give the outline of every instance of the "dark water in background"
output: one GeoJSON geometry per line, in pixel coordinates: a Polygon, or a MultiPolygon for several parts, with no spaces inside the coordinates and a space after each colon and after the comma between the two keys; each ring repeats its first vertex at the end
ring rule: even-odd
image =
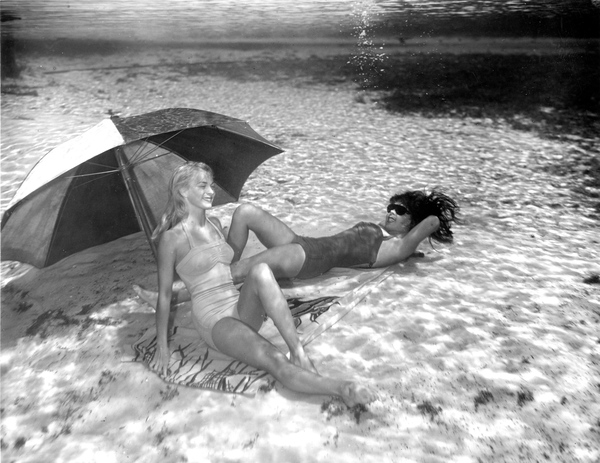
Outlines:
{"type": "MultiPolygon", "coordinates": [[[[490,108],[493,103],[516,112],[549,105],[600,114],[600,0],[154,0],[2,0],[2,79],[20,77],[19,59],[30,51],[49,56],[90,56],[99,53],[109,55],[127,50],[150,50],[153,45],[217,47],[274,47],[296,41],[319,43],[325,47],[338,41],[357,46],[351,60],[355,70],[334,78],[351,79],[366,89],[396,89],[386,106],[408,108],[412,95],[418,108],[490,108]],[[422,56],[416,61],[407,55],[398,63],[387,62],[383,46],[401,48],[404,52],[429,40],[436,51],[449,51],[445,37],[458,37],[459,46],[450,45],[455,53],[462,45],[462,37],[475,37],[463,49],[486,54],[488,45],[479,37],[489,37],[506,48],[510,37],[525,37],[513,52],[522,56],[491,57],[452,57],[422,56]],[[527,53],[540,56],[545,50],[559,55],[560,60],[552,56],[522,57],[527,53]],[[537,38],[552,37],[545,49],[537,38]],[[433,95],[428,103],[422,95],[433,95]]],[[[254,68],[242,70],[239,65],[233,70],[224,67],[212,70],[228,76],[254,75],[254,68]]],[[[323,63],[318,61],[314,70],[305,69],[323,78],[323,63]]],[[[589,123],[575,120],[569,127],[588,127],[589,123]]],[[[294,63],[289,63],[290,72],[298,72],[294,63]]],[[[344,68],[333,63],[332,73],[344,68]]],[[[286,63],[278,62],[274,72],[286,63]]],[[[3,92],[11,90],[3,84],[3,92]]]]}
{"type": "Polygon", "coordinates": [[[313,38],[350,38],[366,31],[373,36],[413,37],[455,35],[600,37],[600,7],[599,0],[384,0],[92,0],[2,0],[2,36],[20,39],[87,39],[149,41],[196,41],[211,40],[313,38]]]}

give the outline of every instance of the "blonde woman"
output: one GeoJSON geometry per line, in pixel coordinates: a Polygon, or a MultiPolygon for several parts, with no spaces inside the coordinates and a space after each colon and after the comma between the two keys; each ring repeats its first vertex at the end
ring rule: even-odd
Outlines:
{"type": "Polygon", "coordinates": [[[206,212],[211,209],[214,196],[212,171],[207,165],[200,163],[186,163],[175,171],[171,179],[167,207],[153,236],[158,242],[158,282],[159,288],[156,314],[157,336],[157,349],[154,357],[150,362],[150,367],[165,374],[171,356],[168,344],[168,323],[174,278],[177,272],[191,296],[193,320],[200,335],[209,346],[235,359],[268,372],[287,388],[301,393],[338,396],[349,406],[368,403],[376,399],[376,394],[369,388],[348,380],[332,379],[318,374],[300,342],[286,301],[269,266],[261,262],[248,270],[244,283],[238,291],[232,279],[230,265],[234,257],[234,252],[225,239],[220,223],[208,217],[206,212]],[[271,318],[288,347],[290,352],[290,359],[258,333],[266,314],[271,318]]]}

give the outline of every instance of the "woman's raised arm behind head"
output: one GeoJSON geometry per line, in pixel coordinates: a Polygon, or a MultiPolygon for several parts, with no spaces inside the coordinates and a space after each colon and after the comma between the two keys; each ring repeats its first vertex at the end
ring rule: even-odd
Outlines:
{"type": "Polygon", "coordinates": [[[404,205],[409,211],[411,215],[411,229],[427,217],[432,216],[436,216],[439,220],[440,226],[435,232],[430,235],[430,239],[443,243],[449,243],[453,241],[453,233],[451,229],[452,222],[458,222],[457,214],[459,213],[459,207],[455,200],[437,189],[433,189],[429,194],[419,190],[409,191],[395,195],[390,198],[390,203],[399,203],[404,205]]]}

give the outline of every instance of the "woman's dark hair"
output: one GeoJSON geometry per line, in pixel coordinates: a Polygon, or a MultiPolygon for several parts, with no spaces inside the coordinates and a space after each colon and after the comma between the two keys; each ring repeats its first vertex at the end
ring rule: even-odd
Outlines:
{"type": "Polygon", "coordinates": [[[453,241],[453,234],[451,230],[451,222],[458,222],[457,215],[460,209],[457,203],[451,198],[438,190],[433,189],[430,194],[418,190],[405,192],[400,194],[396,194],[390,198],[390,203],[399,203],[405,206],[409,211],[411,215],[411,229],[427,217],[433,215],[439,219],[440,223],[439,229],[430,236],[430,239],[443,243],[449,243],[453,241]]]}

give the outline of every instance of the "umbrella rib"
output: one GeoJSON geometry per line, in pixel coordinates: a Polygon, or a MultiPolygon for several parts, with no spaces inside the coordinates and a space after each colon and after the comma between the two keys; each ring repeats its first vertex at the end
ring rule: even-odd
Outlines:
{"type": "Polygon", "coordinates": [[[162,157],[166,156],[174,153],[167,152],[166,153],[160,154],[151,158],[144,159],[135,163],[135,166],[138,166],[147,162],[150,162],[159,158],[162,157]]]}
{"type": "MultiPolygon", "coordinates": [[[[183,130],[180,130],[160,144],[154,144],[154,148],[146,153],[138,155],[143,149],[141,145],[132,156],[128,166],[138,165],[166,155],[169,153],[165,153],[151,158],[149,156],[163,146],[163,144],[167,142],[183,132],[183,130]]],[[[70,176],[66,178],[81,178],[79,177],[106,175],[116,173],[122,170],[127,166],[120,167],[115,169],[103,164],[88,161],[89,164],[100,167],[105,167],[109,169],[98,173],[82,174],[70,176]]],[[[149,136],[148,138],[143,140],[148,143],[149,136]]]]}
{"type": "MultiPolygon", "coordinates": [[[[143,148],[140,146],[133,155],[127,166],[123,166],[116,169],[112,168],[104,164],[96,163],[89,161],[87,162],[91,165],[108,168],[101,172],[68,176],[69,179],[87,177],[97,177],[91,180],[92,181],[101,176],[117,173],[125,168],[129,166],[138,165],[167,155],[168,153],[161,154],[157,156],[149,157],[149,156],[163,146],[163,144],[167,142],[184,131],[180,130],[162,143],[158,145],[154,144],[155,147],[146,153],[139,155],[138,154],[143,148]]],[[[144,141],[149,142],[147,137],[144,141]]],[[[81,184],[84,185],[89,182],[81,184]]]]}
{"type": "MultiPolygon", "coordinates": [[[[183,132],[186,129],[182,129],[173,134],[173,135],[165,140],[160,144],[154,144],[154,148],[145,153],[139,153],[143,149],[141,145],[132,156],[127,165],[136,165],[165,155],[165,154],[149,158],[154,152],[163,147],[163,145],[183,132]]],[[[146,143],[150,143],[148,141],[150,137],[143,139],[146,143]]]]}
{"type": "MultiPolygon", "coordinates": [[[[141,144],[140,145],[136,150],[131,157],[131,160],[128,159],[128,165],[133,165],[136,163],[137,159],[141,158],[145,156],[142,151],[143,151],[144,146],[145,145],[141,144]]],[[[152,154],[158,147],[151,149],[149,153],[147,154],[152,154]]],[[[147,144],[149,144],[148,139],[148,137],[142,140],[147,144]]]]}
{"type": "Polygon", "coordinates": [[[68,178],[77,178],[90,177],[94,177],[87,181],[79,184],[76,188],[79,188],[88,184],[101,178],[100,176],[106,176],[114,173],[118,173],[119,172],[118,168],[117,170],[109,171],[104,172],[95,174],[84,174],[75,176],[67,177],[68,178]]]}
{"type": "Polygon", "coordinates": [[[70,179],[88,177],[98,176],[111,174],[119,172],[119,169],[110,169],[112,170],[108,170],[100,172],[86,174],[82,174],[74,175],[66,177],[64,178],[70,179]]]}
{"type": "Polygon", "coordinates": [[[114,167],[110,165],[100,163],[92,161],[93,158],[85,162],[90,165],[92,165],[98,167],[102,167],[106,169],[106,172],[112,172],[114,171],[114,167]]]}

